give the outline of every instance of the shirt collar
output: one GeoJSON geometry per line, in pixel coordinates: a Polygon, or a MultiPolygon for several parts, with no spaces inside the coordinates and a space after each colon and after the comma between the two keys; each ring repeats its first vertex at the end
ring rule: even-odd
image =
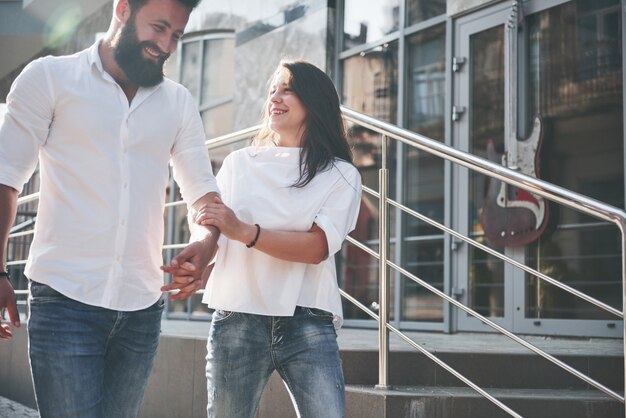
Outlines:
{"type": "Polygon", "coordinates": [[[102,41],[102,38],[93,44],[89,49],[88,56],[90,66],[95,66],[100,72],[104,72],[104,70],[100,55],[99,54],[99,47],[102,41]]]}

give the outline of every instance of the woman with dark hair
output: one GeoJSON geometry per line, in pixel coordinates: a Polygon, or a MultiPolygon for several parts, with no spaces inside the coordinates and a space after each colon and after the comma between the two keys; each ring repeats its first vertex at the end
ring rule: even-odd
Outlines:
{"type": "Polygon", "coordinates": [[[330,79],[318,68],[306,61],[281,62],[271,80],[262,129],[251,146],[234,152],[226,158],[217,177],[222,196],[196,213],[196,223],[217,226],[221,231],[218,253],[203,301],[215,310],[208,339],[207,371],[209,417],[254,418],[265,384],[274,370],[279,373],[290,393],[299,417],[314,418],[342,417],[344,413],[344,378],[335,334],[343,319],[334,258],[348,233],[354,229],[358,213],[361,193],[361,178],[353,164],[342,121],[337,93],[330,79]]]}

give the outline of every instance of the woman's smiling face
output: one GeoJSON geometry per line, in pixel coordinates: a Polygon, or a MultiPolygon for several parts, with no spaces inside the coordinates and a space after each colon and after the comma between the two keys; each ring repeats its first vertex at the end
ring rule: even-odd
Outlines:
{"type": "Polygon", "coordinates": [[[291,73],[285,68],[281,68],[277,72],[273,79],[270,87],[268,104],[269,122],[269,128],[279,135],[279,146],[297,147],[301,146],[301,139],[304,131],[307,112],[304,106],[292,88],[291,81],[291,73]]]}

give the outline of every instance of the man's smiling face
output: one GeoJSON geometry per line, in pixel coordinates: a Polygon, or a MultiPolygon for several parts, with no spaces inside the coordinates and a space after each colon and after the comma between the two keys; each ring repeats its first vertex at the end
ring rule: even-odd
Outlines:
{"type": "Polygon", "coordinates": [[[163,67],[165,62],[176,48],[190,14],[190,10],[176,0],[151,0],[132,13],[122,28],[118,43],[115,48],[114,53],[115,60],[130,82],[138,86],[147,87],[159,84],[163,79],[163,67]]]}

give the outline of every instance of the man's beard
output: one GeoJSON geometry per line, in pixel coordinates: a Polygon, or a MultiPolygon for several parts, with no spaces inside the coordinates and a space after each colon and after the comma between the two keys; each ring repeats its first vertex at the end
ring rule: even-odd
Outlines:
{"type": "Polygon", "coordinates": [[[127,23],[123,28],[117,45],[114,50],[114,56],[117,63],[123,71],[130,82],[140,87],[151,87],[160,83],[163,79],[163,68],[165,61],[169,58],[169,54],[164,54],[155,61],[143,57],[143,51],[145,47],[149,48],[156,51],[161,51],[153,42],[147,41],[140,42],[137,37],[134,17],[131,17],[127,23]]]}

